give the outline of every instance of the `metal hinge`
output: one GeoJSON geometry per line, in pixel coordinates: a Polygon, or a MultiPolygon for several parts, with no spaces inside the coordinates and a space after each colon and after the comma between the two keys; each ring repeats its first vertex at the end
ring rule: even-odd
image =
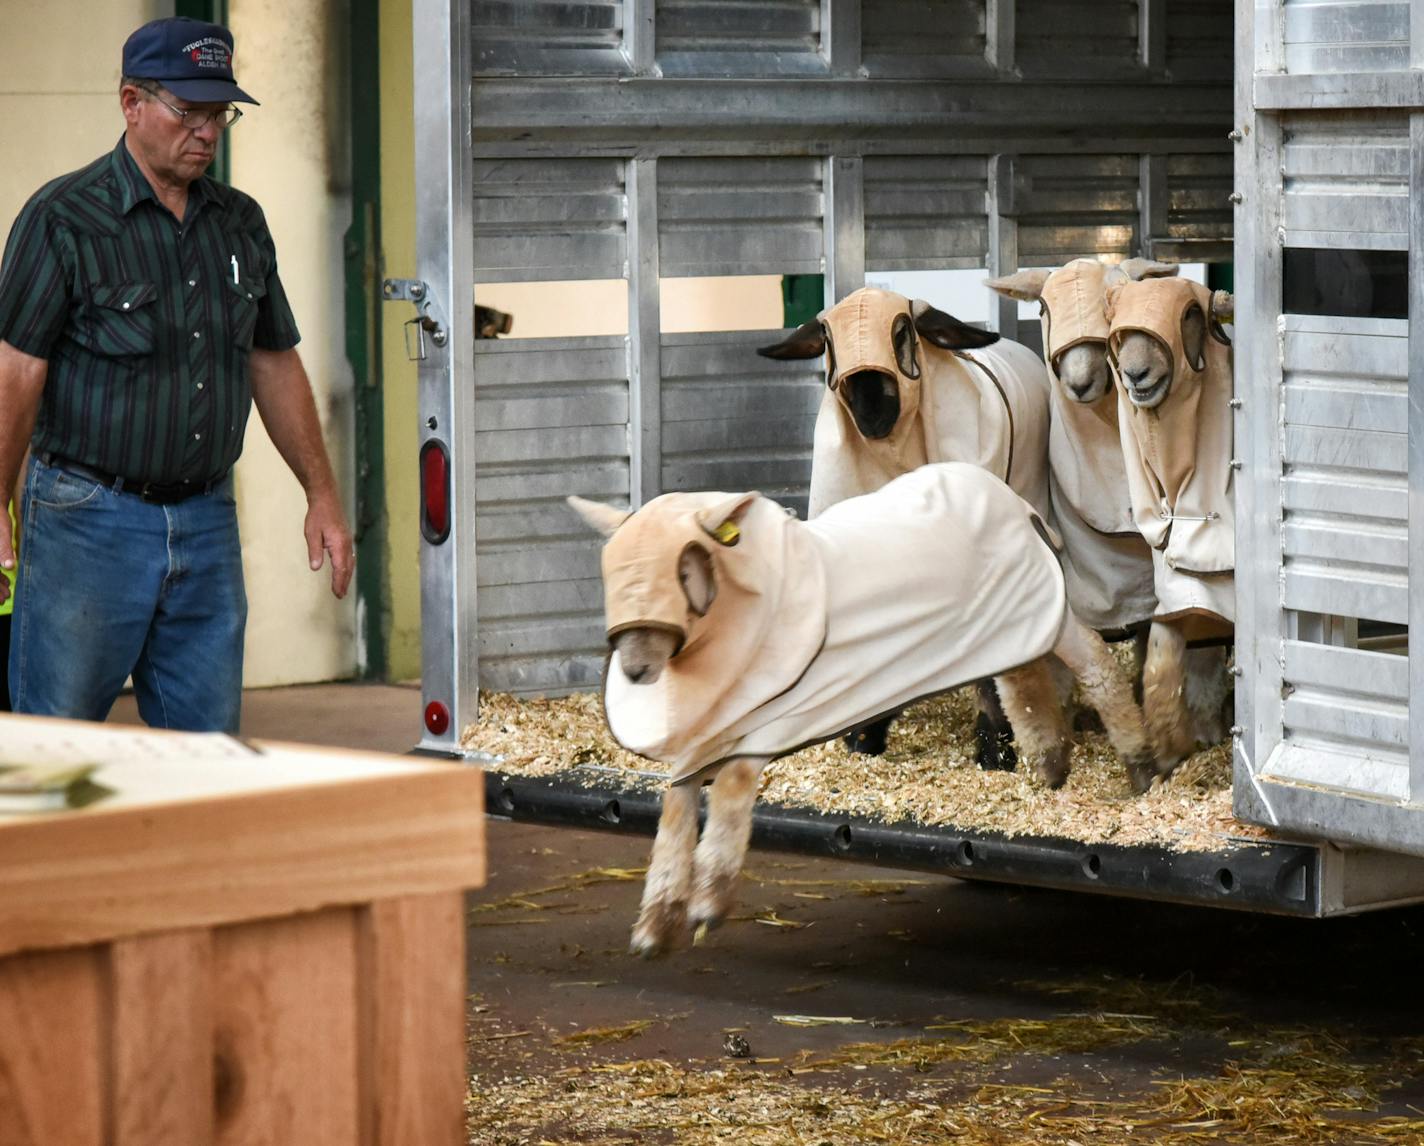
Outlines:
{"type": "Polygon", "coordinates": [[[424,334],[429,333],[431,342],[438,347],[444,347],[448,343],[449,328],[443,311],[429,286],[424,281],[411,279],[386,279],[383,283],[383,296],[386,301],[410,301],[416,306],[417,316],[404,324],[407,359],[422,362],[427,356],[424,334]]]}

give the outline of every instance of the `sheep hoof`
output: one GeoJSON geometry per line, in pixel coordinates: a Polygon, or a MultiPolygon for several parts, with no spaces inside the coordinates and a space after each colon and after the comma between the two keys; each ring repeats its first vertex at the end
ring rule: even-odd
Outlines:
{"type": "Polygon", "coordinates": [[[635,931],[630,941],[629,948],[630,954],[643,959],[650,959],[661,955],[665,949],[664,945],[658,938],[635,931]]]}
{"type": "Polygon", "coordinates": [[[1061,788],[1066,781],[1070,767],[1066,746],[1057,746],[1048,751],[1036,762],[1035,771],[1040,781],[1049,789],[1061,788]]]}
{"type": "Polygon", "coordinates": [[[975,719],[976,760],[982,770],[994,770],[1013,771],[1017,764],[1017,757],[1010,734],[999,731],[995,725],[981,712],[975,719]]]}
{"type": "Polygon", "coordinates": [[[1126,763],[1131,786],[1134,793],[1140,795],[1148,791],[1158,774],[1157,763],[1149,751],[1129,757],[1126,763]]]}
{"type": "Polygon", "coordinates": [[[890,718],[885,718],[851,731],[843,738],[849,752],[873,756],[883,755],[886,749],[889,728],[891,722],[890,718]]]}

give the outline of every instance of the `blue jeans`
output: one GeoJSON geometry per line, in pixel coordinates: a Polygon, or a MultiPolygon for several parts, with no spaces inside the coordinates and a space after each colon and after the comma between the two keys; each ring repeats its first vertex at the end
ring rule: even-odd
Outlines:
{"type": "Polygon", "coordinates": [[[11,701],[16,712],[103,721],[127,678],[132,675],[140,715],[149,726],[196,731],[237,731],[239,723],[246,602],[232,477],[211,491],[172,505],[155,505],[32,457],[27,486],[9,664],[11,701]]]}

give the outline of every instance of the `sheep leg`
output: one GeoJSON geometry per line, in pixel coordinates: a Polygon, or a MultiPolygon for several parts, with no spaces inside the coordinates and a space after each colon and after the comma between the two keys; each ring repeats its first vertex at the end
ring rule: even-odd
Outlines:
{"type": "Polygon", "coordinates": [[[975,682],[978,711],[975,724],[976,759],[980,769],[1013,771],[1018,763],[1013,744],[1014,729],[1001,704],[993,679],[982,679],[975,682]]]}
{"type": "Polygon", "coordinates": [[[1155,621],[1151,627],[1143,676],[1144,686],[1144,713],[1147,729],[1155,747],[1160,775],[1168,775],[1193,750],[1189,715],[1185,701],[1184,669],[1186,645],[1185,635],[1179,627],[1155,621]]]}
{"type": "Polygon", "coordinates": [[[1219,743],[1227,737],[1230,723],[1226,709],[1226,701],[1231,689],[1231,680],[1226,668],[1226,649],[1222,647],[1187,649],[1185,664],[1185,703],[1190,714],[1191,734],[1195,742],[1208,745],[1219,743]]]}
{"type": "Polygon", "coordinates": [[[887,716],[854,730],[842,737],[849,752],[874,756],[882,755],[886,748],[888,733],[894,717],[887,716]]]}
{"type": "Polygon", "coordinates": [[[1046,658],[1041,657],[1025,666],[994,678],[999,698],[1015,732],[1019,758],[1031,763],[1040,781],[1050,788],[1061,787],[1069,772],[1068,735],[1052,676],[1046,658]]]}
{"type": "Polygon", "coordinates": [[[751,835],[752,811],[764,762],[745,758],[731,760],[722,767],[710,790],[707,819],[693,858],[692,891],[689,910],[690,922],[699,931],[703,925],[716,926],[725,918],[733,903],[751,835]]]}
{"type": "Polygon", "coordinates": [[[1092,630],[1070,615],[1053,651],[1074,673],[1081,685],[1085,698],[1099,714],[1110,741],[1127,768],[1132,788],[1139,793],[1146,791],[1157,773],[1152,743],[1145,728],[1141,709],[1133,699],[1130,681],[1105,642],[1092,630]]]}
{"type": "Polygon", "coordinates": [[[684,924],[691,883],[692,859],[698,831],[698,784],[690,783],[667,788],[663,796],[662,808],[646,879],[640,912],[630,940],[630,953],[650,958],[666,949],[674,935],[684,924]]]}

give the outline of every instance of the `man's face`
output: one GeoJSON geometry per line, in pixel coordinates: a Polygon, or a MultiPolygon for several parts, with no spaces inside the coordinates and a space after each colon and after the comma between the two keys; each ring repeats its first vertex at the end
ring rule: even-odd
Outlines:
{"type": "Polygon", "coordinates": [[[227,103],[194,103],[176,97],[160,86],[152,93],[133,85],[125,85],[121,90],[121,103],[128,128],[128,140],[137,157],[156,175],[165,181],[187,184],[201,176],[213,159],[223,129],[215,119],[196,129],[191,129],[186,125],[201,112],[215,112],[227,107],[227,103]],[[194,115],[184,118],[177,111],[193,111],[194,115]]]}

